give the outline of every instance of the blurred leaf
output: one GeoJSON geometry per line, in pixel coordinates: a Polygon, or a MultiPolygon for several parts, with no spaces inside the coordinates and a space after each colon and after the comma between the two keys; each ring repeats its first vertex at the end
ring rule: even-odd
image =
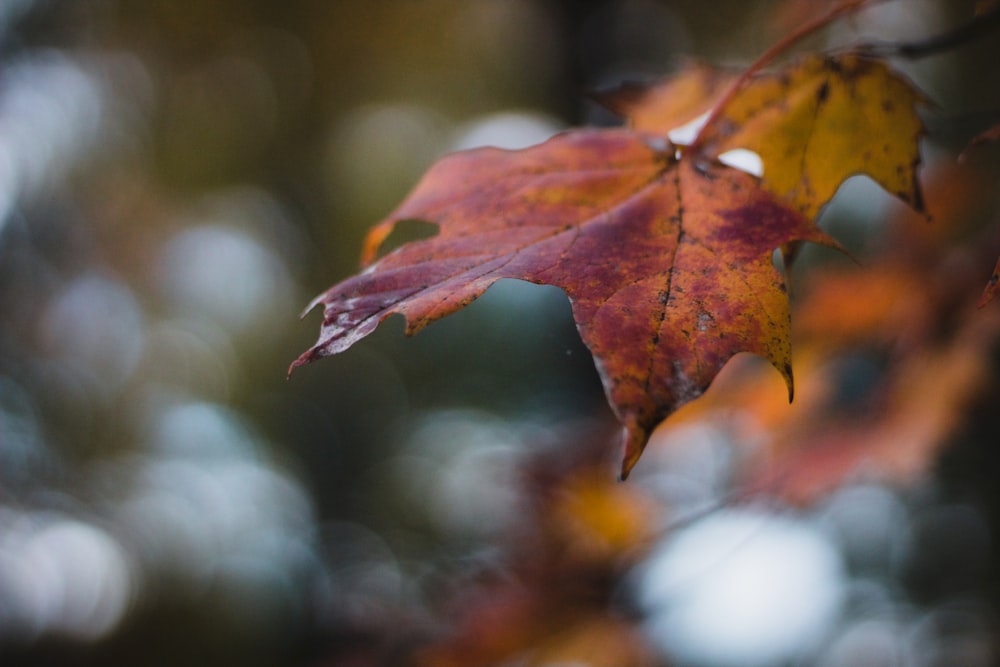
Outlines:
{"type": "MultiPolygon", "coordinates": [[[[995,244],[972,242],[942,225],[929,226],[913,213],[897,216],[876,256],[862,264],[837,265],[814,271],[802,285],[802,297],[794,310],[797,382],[797,402],[792,406],[779,399],[780,385],[770,372],[746,361],[729,366],[697,408],[678,417],[729,424],[738,443],[753,443],[751,459],[741,473],[746,494],[771,493],[798,504],[810,503],[845,482],[861,477],[906,484],[928,471],[939,451],[965,425],[971,405],[992,387],[991,366],[996,342],[1000,337],[1000,310],[976,311],[970,297],[982,258],[996,252],[995,244]]],[[[933,172],[927,192],[940,220],[954,226],[969,213],[970,201],[981,201],[988,184],[981,182],[978,190],[969,185],[979,180],[966,169],[954,166],[933,172]]],[[[670,433],[670,423],[653,437],[655,447],[670,433]]]]}
{"type": "Polygon", "coordinates": [[[526,506],[523,519],[506,542],[509,570],[499,577],[459,587],[449,598],[444,620],[449,632],[420,650],[417,662],[422,667],[456,667],[468,665],[542,665],[577,663],[608,667],[656,665],[648,645],[635,626],[617,612],[612,601],[622,573],[642,557],[655,535],[651,527],[659,507],[636,487],[616,484],[607,474],[602,438],[583,438],[568,468],[564,457],[537,457],[527,466],[523,491],[526,506]]]}
{"type": "Polygon", "coordinates": [[[653,86],[629,84],[596,96],[597,101],[613,112],[627,119],[633,128],[658,134],[665,134],[693,121],[710,110],[737,78],[739,72],[720,69],[700,62],[687,62],[677,73],[653,86]]]}

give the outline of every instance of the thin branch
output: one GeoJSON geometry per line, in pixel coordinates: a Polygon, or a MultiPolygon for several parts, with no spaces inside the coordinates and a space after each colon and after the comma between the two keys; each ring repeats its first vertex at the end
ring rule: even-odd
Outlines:
{"type": "Polygon", "coordinates": [[[987,35],[1000,27],[1000,4],[986,12],[980,14],[948,31],[922,40],[905,43],[877,42],[861,47],[867,54],[883,57],[900,57],[910,59],[917,59],[938,54],[958,47],[987,35]]]}

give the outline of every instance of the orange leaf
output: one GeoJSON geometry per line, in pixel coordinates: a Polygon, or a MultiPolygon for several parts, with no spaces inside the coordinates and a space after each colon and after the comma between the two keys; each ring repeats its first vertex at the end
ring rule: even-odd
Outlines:
{"type": "Polygon", "coordinates": [[[748,488],[781,496],[798,504],[809,503],[858,473],[899,483],[911,481],[925,472],[942,445],[959,429],[975,397],[989,387],[989,367],[984,363],[997,339],[1000,320],[995,314],[987,318],[968,318],[945,346],[918,350],[898,361],[878,385],[882,403],[869,414],[853,414],[850,419],[840,418],[819,406],[817,410],[791,410],[771,442],[773,461],[751,472],[748,488]]]}
{"type": "Polygon", "coordinates": [[[631,84],[598,96],[598,101],[615,113],[627,119],[631,127],[652,133],[665,134],[694,120],[709,110],[736,79],[738,73],[720,69],[699,62],[688,62],[674,75],[650,87],[631,84]]]}
{"type": "Polygon", "coordinates": [[[789,307],[782,276],[772,264],[772,250],[791,241],[812,241],[836,247],[836,243],[806,218],[781,203],[744,172],[694,160],[677,161],[675,147],[661,139],[622,130],[584,130],[564,133],[544,144],[521,151],[482,149],[449,155],[433,166],[404,203],[370,233],[374,245],[386,238],[396,222],[413,218],[438,224],[439,235],[405,245],[315,299],[325,307],[319,342],[293,363],[292,368],[347,349],[393,313],[406,317],[408,335],[472,302],[499,278],[513,278],[558,286],[567,292],[580,335],[594,356],[609,402],[624,428],[623,478],[637,461],[652,429],[680,406],[702,394],[723,365],[737,352],[751,352],[767,358],[783,375],[791,393],[789,307]]]}

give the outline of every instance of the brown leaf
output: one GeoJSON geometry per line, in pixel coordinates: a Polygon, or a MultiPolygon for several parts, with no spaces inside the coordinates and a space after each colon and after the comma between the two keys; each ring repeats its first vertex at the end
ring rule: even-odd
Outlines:
{"type": "Polygon", "coordinates": [[[774,198],[750,175],[718,165],[675,158],[675,148],[664,140],[618,129],[567,132],[544,144],[521,151],[483,149],[450,155],[434,165],[399,209],[372,230],[368,250],[377,246],[400,220],[419,219],[439,225],[439,235],[403,246],[315,299],[325,307],[319,342],[293,363],[292,368],[347,349],[393,313],[405,316],[408,335],[472,302],[499,278],[513,278],[558,286],[567,292],[580,335],[594,356],[609,402],[624,428],[625,454],[621,473],[625,477],[638,458],[653,428],[681,405],[700,395],[731,356],[746,351],[765,357],[781,372],[791,393],[788,301],[782,277],[772,263],[772,250],[793,240],[837,244],[807,219],[774,198]]]}

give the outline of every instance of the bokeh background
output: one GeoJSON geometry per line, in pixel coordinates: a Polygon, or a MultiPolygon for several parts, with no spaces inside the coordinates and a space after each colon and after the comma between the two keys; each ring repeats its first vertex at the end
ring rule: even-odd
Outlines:
{"type": "MultiPolygon", "coordinates": [[[[0,0],[0,665],[795,665],[996,665],[998,491],[997,318],[972,306],[997,256],[999,151],[982,146],[957,173],[951,165],[972,136],[1000,120],[998,31],[901,67],[934,99],[925,149],[935,223],[909,221],[900,205],[862,179],[850,182],[823,220],[861,262],[809,250],[796,270],[797,279],[870,265],[888,253],[914,270],[900,286],[866,302],[872,278],[834,304],[853,304],[886,338],[841,336],[838,353],[800,371],[830,389],[838,423],[875,423],[887,410],[873,410],[900,349],[974,350],[972,359],[943,358],[918,384],[925,402],[899,419],[914,428],[887,430],[874,461],[846,444],[851,472],[824,458],[791,466],[804,491],[772,483],[751,497],[738,492],[739,469],[782,430],[747,407],[693,413],[657,437],[627,484],[615,483],[616,432],[591,359],[577,338],[563,293],[505,280],[470,307],[408,340],[395,319],[345,354],[285,376],[287,367],[317,336],[319,315],[298,316],[314,295],[355,271],[365,229],[393,209],[432,161],[450,150],[484,145],[523,148],[572,125],[616,123],[587,92],[669,73],[686,56],[743,66],[804,17],[829,3],[666,0],[0,0]]],[[[960,24],[983,2],[905,0],[842,23],[803,46],[824,49],[864,38],[916,39],[960,24]]],[[[756,391],[783,395],[774,373],[741,359],[756,391]]],[[[820,418],[808,411],[793,434],[794,446],[809,446],[820,418]]]]}

